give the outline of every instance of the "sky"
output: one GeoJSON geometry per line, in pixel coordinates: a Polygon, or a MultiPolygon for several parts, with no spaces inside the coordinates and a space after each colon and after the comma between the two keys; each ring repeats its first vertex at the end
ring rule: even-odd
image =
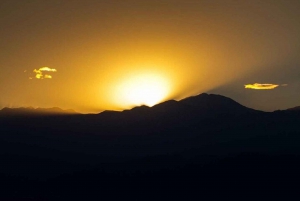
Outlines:
{"type": "Polygon", "coordinates": [[[179,100],[183,98],[205,92],[219,94],[229,97],[248,107],[266,111],[290,108],[300,105],[300,13],[300,1],[294,0],[202,0],[87,0],[0,0],[0,107],[60,107],[64,109],[73,109],[80,112],[99,112],[103,110],[121,110],[144,104],[150,106],[171,99],[179,100]]]}

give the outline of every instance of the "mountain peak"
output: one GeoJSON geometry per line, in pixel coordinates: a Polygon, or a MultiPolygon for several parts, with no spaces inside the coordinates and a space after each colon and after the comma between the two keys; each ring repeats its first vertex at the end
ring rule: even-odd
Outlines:
{"type": "Polygon", "coordinates": [[[188,105],[201,110],[210,110],[214,111],[219,110],[219,112],[231,112],[229,113],[236,112],[240,112],[253,109],[248,108],[229,98],[221,95],[203,93],[198,95],[190,97],[181,100],[179,101],[183,104],[188,105]]]}
{"type": "Polygon", "coordinates": [[[172,118],[176,116],[186,117],[190,116],[199,117],[208,117],[212,115],[223,114],[238,115],[248,113],[258,112],[258,111],[246,107],[242,105],[231,99],[221,95],[203,93],[198,95],[186,98],[179,101],[174,100],[170,100],[157,104],[152,107],[142,106],[136,107],[130,110],[126,110],[123,112],[127,113],[134,114],[138,116],[145,115],[146,112],[149,116],[157,117],[161,115],[166,116],[166,118],[172,118]]]}

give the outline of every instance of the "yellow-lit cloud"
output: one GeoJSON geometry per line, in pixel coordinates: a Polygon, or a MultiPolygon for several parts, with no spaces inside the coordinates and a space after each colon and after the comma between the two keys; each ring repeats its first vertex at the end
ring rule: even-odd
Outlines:
{"type": "Polygon", "coordinates": [[[264,90],[269,90],[277,88],[279,85],[275,84],[264,84],[257,83],[253,84],[249,84],[245,85],[246,90],[247,89],[251,89],[264,90]]]}
{"type": "Polygon", "coordinates": [[[38,70],[42,71],[46,71],[53,72],[57,72],[57,70],[56,69],[52,69],[48,67],[43,67],[38,70]]]}
{"type": "Polygon", "coordinates": [[[36,75],[35,77],[38,79],[51,79],[52,77],[52,76],[48,74],[44,75],[43,76],[43,72],[57,72],[57,70],[56,69],[52,69],[48,67],[42,67],[38,69],[34,69],[33,72],[37,74],[36,75]]]}

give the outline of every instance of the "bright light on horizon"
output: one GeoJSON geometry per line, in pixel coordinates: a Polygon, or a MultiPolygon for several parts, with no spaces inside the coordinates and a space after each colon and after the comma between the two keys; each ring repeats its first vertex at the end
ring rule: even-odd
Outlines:
{"type": "Polygon", "coordinates": [[[166,78],[161,75],[153,73],[140,73],[142,74],[136,73],[138,74],[131,75],[125,79],[121,80],[118,84],[116,92],[116,101],[120,101],[124,104],[132,106],[146,105],[151,107],[152,106],[159,103],[167,98],[170,92],[170,87],[168,82],[166,78]]]}

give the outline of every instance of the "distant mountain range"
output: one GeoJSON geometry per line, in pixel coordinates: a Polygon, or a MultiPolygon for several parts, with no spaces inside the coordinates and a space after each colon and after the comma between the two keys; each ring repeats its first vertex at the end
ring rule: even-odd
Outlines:
{"type": "Polygon", "coordinates": [[[36,108],[30,107],[14,108],[10,108],[6,107],[1,110],[0,111],[0,115],[9,116],[15,116],[34,115],[55,115],[72,114],[76,114],[77,112],[71,109],[67,110],[63,110],[63,109],[57,107],[49,108],[36,108]]]}
{"type": "MultiPolygon", "coordinates": [[[[101,116],[107,116],[125,114],[131,116],[138,116],[146,114],[149,115],[165,115],[163,114],[184,115],[191,114],[191,113],[203,116],[204,115],[209,116],[221,114],[228,114],[237,115],[249,113],[257,113],[262,111],[255,110],[244,106],[233,100],[227,97],[219,95],[202,93],[198,95],[186,98],[179,101],[173,100],[166,101],[150,107],[144,105],[135,107],[129,110],[125,110],[120,112],[116,111],[104,111],[98,114],[101,116]]],[[[0,110],[0,115],[7,115],[11,116],[12,115],[16,116],[21,115],[47,115],[70,114],[80,114],[75,111],[70,109],[66,110],[57,107],[49,108],[35,108],[31,107],[15,108],[8,108],[6,107],[0,110]]],[[[300,110],[300,106],[288,109],[286,111],[296,111],[300,110]]]]}

